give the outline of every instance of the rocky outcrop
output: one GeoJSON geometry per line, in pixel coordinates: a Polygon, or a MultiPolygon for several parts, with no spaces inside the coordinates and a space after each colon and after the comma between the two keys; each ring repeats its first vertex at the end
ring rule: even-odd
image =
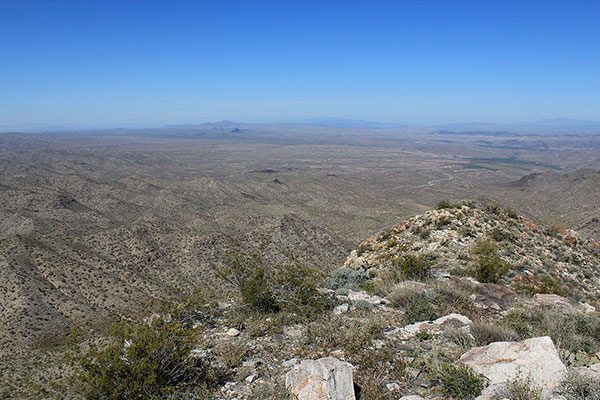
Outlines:
{"type": "Polygon", "coordinates": [[[416,336],[420,331],[426,331],[431,334],[440,334],[448,328],[463,328],[468,331],[469,330],[469,326],[472,322],[470,319],[462,315],[455,313],[453,313],[439,318],[433,321],[423,321],[414,323],[401,328],[397,328],[391,331],[386,332],[386,336],[392,336],[399,340],[408,340],[411,338],[416,336]]]}
{"type": "Polygon", "coordinates": [[[534,384],[541,388],[544,395],[548,395],[555,389],[566,374],[566,370],[552,341],[548,336],[524,340],[520,342],[496,342],[486,346],[474,348],[463,355],[458,362],[468,365],[476,372],[486,377],[489,381],[489,386],[484,390],[481,399],[487,399],[504,384],[518,378],[530,378],[534,384]]]}
{"type": "Polygon", "coordinates": [[[355,397],[352,374],[352,365],[332,357],[326,357],[316,360],[305,360],[303,361],[286,374],[286,386],[294,399],[303,400],[354,400],[355,397]]]}

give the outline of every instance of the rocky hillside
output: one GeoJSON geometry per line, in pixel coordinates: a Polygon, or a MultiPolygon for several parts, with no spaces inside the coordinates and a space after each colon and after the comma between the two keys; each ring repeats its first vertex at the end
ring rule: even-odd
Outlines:
{"type": "Polygon", "coordinates": [[[499,283],[519,293],[531,294],[540,293],[553,293],[567,296],[573,300],[598,307],[600,298],[600,243],[592,239],[581,239],[576,231],[539,227],[511,210],[492,205],[480,210],[473,205],[441,203],[437,209],[409,219],[397,226],[363,242],[351,254],[346,263],[347,268],[364,270],[378,282],[383,283],[390,271],[410,255],[430,266],[431,275],[438,278],[453,276],[460,277],[468,276],[493,283],[499,283]]]}
{"type": "MultiPolygon", "coordinates": [[[[331,398],[381,400],[394,399],[413,400],[469,399],[490,400],[515,399],[598,400],[600,396],[600,315],[597,311],[600,257],[597,242],[579,239],[575,231],[561,232],[537,226],[522,217],[493,205],[481,209],[470,203],[451,205],[442,202],[437,209],[415,217],[360,244],[350,255],[344,266],[324,275],[296,265],[283,274],[262,264],[259,271],[240,286],[239,296],[184,306],[141,323],[144,332],[161,332],[165,325],[177,321],[189,327],[193,341],[189,354],[213,372],[203,386],[173,384],[171,398],[240,399],[302,399],[331,398]]],[[[230,271],[239,274],[242,267],[257,270],[258,265],[242,262],[230,271]]],[[[135,353],[127,353],[128,345],[120,348],[133,363],[135,353]]],[[[85,361],[98,356],[84,353],[85,361]]],[[[137,343],[140,339],[130,337],[128,343],[137,343]]]]}

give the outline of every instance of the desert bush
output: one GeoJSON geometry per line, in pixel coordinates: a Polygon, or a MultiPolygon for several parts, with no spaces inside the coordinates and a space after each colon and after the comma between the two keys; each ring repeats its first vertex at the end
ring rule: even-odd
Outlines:
{"type": "Polygon", "coordinates": [[[550,336],[557,347],[561,349],[576,352],[580,351],[585,353],[592,354],[600,347],[600,317],[593,314],[585,314],[581,312],[568,312],[557,310],[523,309],[512,309],[498,323],[513,330],[518,334],[520,339],[539,336],[550,336]]]}
{"type": "Polygon", "coordinates": [[[518,215],[516,211],[512,208],[508,207],[506,207],[503,211],[506,216],[512,219],[518,219],[518,215]]]}
{"type": "Polygon", "coordinates": [[[434,307],[434,302],[437,295],[432,290],[426,289],[420,289],[406,286],[396,288],[388,297],[392,305],[404,310],[404,323],[409,324],[416,322],[433,320],[439,317],[439,316],[434,307]]]}
{"type": "Polygon", "coordinates": [[[531,296],[538,293],[551,293],[563,296],[568,295],[568,291],[564,287],[557,279],[545,274],[536,274],[533,276],[528,276],[527,278],[516,280],[513,283],[515,290],[519,293],[524,293],[531,296]]]}
{"type": "Polygon", "coordinates": [[[436,229],[439,229],[447,225],[451,224],[452,221],[450,217],[444,215],[437,219],[435,226],[436,226],[436,229]]]}
{"type": "Polygon", "coordinates": [[[473,288],[466,284],[444,281],[434,281],[431,285],[433,290],[437,293],[436,300],[436,306],[438,313],[443,315],[455,312],[474,318],[478,316],[479,312],[470,296],[473,292],[473,288]]]}
{"type": "Polygon", "coordinates": [[[232,369],[240,365],[240,364],[250,353],[250,346],[242,340],[234,340],[227,342],[219,342],[214,349],[218,359],[223,365],[229,369],[232,369]]]}
{"type": "Polygon", "coordinates": [[[433,264],[432,257],[428,255],[420,254],[421,255],[407,254],[400,259],[394,262],[393,268],[398,270],[403,278],[414,280],[424,280],[430,277],[433,264]]]}
{"type": "Polygon", "coordinates": [[[350,320],[343,318],[322,318],[307,325],[307,331],[305,337],[305,344],[310,345],[312,350],[315,347],[325,350],[329,350],[337,348],[342,348],[350,352],[358,352],[366,349],[370,347],[372,341],[381,337],[383,330],[383,325],[381,319],[370,317],[363,321],[355,320],[350,320]]]}
{"type": "Polygon", "coordinates": [[[570,370],[555,392],[555,394],[562,396],[567,400],[600,400],[600,381],[584,376],[572,370],[570,370]]]}
{"type": "Polygon", "coordinates": [[[224,258],[224,264],[219,273],[221,277],[238,287],[244,303],[254,310],[263,313],[292,312],[302,316],[311,318],[321,313],[333,305],[332,300],[318,290],[318,284],[322,279],[321,274],[315,269],[306,266],[293,258],[287,263],[276,265],[267,265],[261,257],[255,254],[248,255],[238,250],[235,250],[224,258]]]}
{"type": "Polygon", "coordinates": [[[357,256],[361,256],[363,254],[367,251],[371,251],[372,249],[371,245],[368,243],[362,243],[356,248],[356,252],[357,256]]]}
{"type": "Polygon", "coordinates": [[[501,213],[501,207],[496,203],[490,203],[486,205],[485,210],[486,211],[489,213],[493,214],[498,215],[501,213]]]}
{"type": "Polygon", "coordinates": [[[453,204],[446,200],[441,200],[443,201],[438,202],[436,206],[436,210],[441,210],[445,209],[454,208],[454,206],[453,204]]]}
{"type": "Polygon", "coordinates": [[[476,345],[481,346],[487,345],[493,342],[508,341],[515,341],[519,339],[519,336],[517,332],[508,327],[491,323],[479,322],[473,322],[470,327],[471,333],[474,339],[476,345]]]}
{"type": "Polygon", "coordinates": [[[95,342],[86,347],[77,340],[82,338],[81,330],[70,339],[72,350],[69,358],[74,371],[68,382],[68,386],[82,395],[85,399],[96,400],[121,400],[143,397],[158,397],[167,395],[183,385],[191,385],[214,384],[218,379],[202,359],[189,356],[195,340],[194,330],[177,321],[169,321],[159,318],[150,323],[119,322],[110,329],[108,340],[103,344],[95,342]]]}
{"type": "Polygon", "coordinates": [[[492,239],[497,242],[501,242],[507,240],[513,240],[514,236],[510,232],[505,230],[498,227],[496,227],[489,234],[492,239]]]}
{"type": "Polygon", "coordinates": [[[459,400],[470,400],[475,398],[480,395],[486,385],[486,380],[482,377],[474,372],[471,368],[463,364],[456,366],[446,363],[442,363],[439,369],[435,373],[436,378],[440,381],[444,394],[451,398],[459,400]]]}
{"type": "Polygon", "coordinates": [[[473,255],[477,256],[474,269],[474,278],[481,282],[497,283],[510,268],[508,264],[504,263],[497,254],[497,247],[491,240],[487,239],[478,242],[472,251],[473,255]]]}
{"type": "Polygon", "coordinates": [[[444,331],[444,336],[448,338],[452,342],[459,346],[465,351],[473,347],[473,342],[474,342],[473,338],[469,333],[462,329],[458,328],[449,328],[444,331]]]}
{"type": "Polygon", "coordinates": [[[395,350],[387,349],[370,349],[351,354],[350,362],[356,367],[355,377],[355,381],[359,389],[359,398],[363,399],[386,400],[398,399],[398,393],[391,392],[385,385],[391,382],[397,382],[401,387],[410,385],[416,377],[413,371],[424,369],[424,364],[421,360],[408,359],[398,355],[395,350]]]}
{"type": "Polygon", "coordinates": [[[341,290],[354,289],[360,287],[362,283],[368,279],[367,273],[364,271],[342,267],[332,271],[328,279],[328,287],[334,290],[341,290]]]}
{"type": "Polygon", "coordinates": [[[257,268],[253,274],[241,284],[240,289],[241,295],[244,302],[256,310],[265,313],[280,311],[280,306],[273,295],[270,287],[267,282],[266,272],[264,268],[257,268]]]}
{"type": "Polygon", "coordinates": [[[524,378],[520,376],[517,376],[505,384],[495,393],[492,400],[542,400],[542,390],[534,383],[530,377],[524,378]]]}

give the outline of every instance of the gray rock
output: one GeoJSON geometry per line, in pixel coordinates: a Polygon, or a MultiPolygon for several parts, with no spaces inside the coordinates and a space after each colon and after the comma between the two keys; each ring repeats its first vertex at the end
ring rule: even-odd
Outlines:
{"type": "Polygon", "coordinates": [[[292,358],[286,361],[282,362],[281,366],[285,368],[290,368],[296,365],[297,364],[297,360],[296,358],[292,358]]]}
{"type": "Polygon", "coordinates": [[[426,400],[422,397],[417,395],[408,395],[400,398],[399,400],[426,400]]]}
{"type": "Polygon", "coordinates": [[[600,381],[600,363],[597,363],[592,365],[588,367],[578,367],[574,368],[575,371],[583,376],[591,379],[598,380],[600,381]]]}
{"type": "Polygon", "coordinates": [[[363,291],[355,291],[350,289],[347,296],[349,300],[354,301],[363,301],[373,305],[385,304],[386,300],[381,297],[374,295],[368,293],[363,291]]]}
{"type": "Polygon", "coordinates": [[[286,387],[294,399],[303,400],[355,400],[352,372],[352,366],[348,363],[344,362],[332,357],[326,357],[316,360],[305,360],[303,361],[286,374],[286,387]]]}
{"type": "Polygon", "coordinates": [[[569,300],[564,297],[554,294],[536,294],[532,297],[535,303],[540,306],[550,307],[554,307],[573,308],[569,300]]]}
{"type": "Polygon", "coordinates": [[[335,308],[333,312],[334,314],[339,315],[348,311],[350,307],[349,304],[345,303],[335,307],[335,308]]]}
{"type": "Polygon", "coordinates": [[[542,389],[544,396],[549,396],[566,374],[566,370],[552,341],[549,337],[539,337],[517,342],[496,342],[486,346],[475,348],[462,355],[458,362],[468,365],[477,373],[484,375],[489,381],[490,385],[482,393],[481,399],[489,398],[502,385],[518,377],[530,377],[533,382],[542,389]]]}
{"type": "Polygon", "coordinates": [[[286,335],[293,338],[299,338],[303,336],[305,328],[300,325],[298,325],[294,326],[284,327],[283,331],[284,335],[286,335]]]}

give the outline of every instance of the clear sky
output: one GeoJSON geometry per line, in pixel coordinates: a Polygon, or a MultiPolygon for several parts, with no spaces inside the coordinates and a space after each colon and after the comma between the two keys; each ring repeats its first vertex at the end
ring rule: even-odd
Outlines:
{"type": "Polygon", "coordinates": [[[562,117],[600,121],[600,0],[576,1],[406,1],[220,1],[121,1],[0,0],[0,127],[22,127],[45,124],[73,127],[153,126],[175,123],[193,123],[226,119],[249,122],[298,120],[316,117],[330,117],[413,123],[485,121],[510,122],[562,117]]]}

